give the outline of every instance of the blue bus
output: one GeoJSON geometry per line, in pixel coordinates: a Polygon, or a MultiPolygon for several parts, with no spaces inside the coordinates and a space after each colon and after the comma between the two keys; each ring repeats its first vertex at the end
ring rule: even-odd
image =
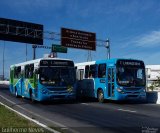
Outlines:
{"type": "Polygon", "coordinates": [[[87,62],[79,63],[75,64],[76,68],[77,78],[77,92],[78,96],[97,98],[99,102],[104,102],[105,99],[116,100],[129,100],[127,99],[145,100],[146,98],[146,84],[145,67],[144,62],[140,60],[126,59],[106,59],[108,60],[103,60],[87,62]]]}
{"type": "Polygon", "coordinates": [[[30,98],[33,101],[42,101],[58,99],[75,99],[76,97],[76,76],[74,62],[70,60],[65,59],[53,58],[43,58],[39,59],[28,61],[22,63],[11,65],[10,70],[10,92],[16,96],[17,97],[21,96],[22,97],[30,98]]]}

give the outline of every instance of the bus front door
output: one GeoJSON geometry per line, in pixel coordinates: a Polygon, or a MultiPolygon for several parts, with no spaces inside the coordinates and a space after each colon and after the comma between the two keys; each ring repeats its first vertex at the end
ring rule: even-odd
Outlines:
{"type": "Polygon", "coordinates": [[[115,86],[114,82],[115,80],[115,78],[114,74],[115,76],[115,71],[113,70],[116,70],[112,67],[108,67],[108,83],[107,81],[108,85],[108,98],[111,99],[114,97],[114,90],[115,86]]]}

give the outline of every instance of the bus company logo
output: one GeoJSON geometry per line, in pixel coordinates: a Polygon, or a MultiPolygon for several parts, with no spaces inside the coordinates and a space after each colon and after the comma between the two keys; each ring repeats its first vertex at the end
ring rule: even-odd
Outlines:
{"type": "Polygon", "coordinates": [[[25,81],[25,90],[28,91],[29,90],[28,87],[29,82],[27,78],[25,81]]]}

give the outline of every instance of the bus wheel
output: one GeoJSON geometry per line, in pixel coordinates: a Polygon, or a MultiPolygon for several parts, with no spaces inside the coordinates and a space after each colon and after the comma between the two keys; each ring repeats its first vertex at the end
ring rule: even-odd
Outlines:
{"type": "Polygon", "coordinates": [[[103,90],[99,90],[98,93],[98,101],[101,103],[105,102],[104,101],[104,95],[103,90]]]}
{"type": "Polygon", "coordinates": [[[30,99],[33,104],[34,102],[34,100],[32,90],[30,90],[30,99]]]}
{"type": "Polygon", "coordinates": [[[18,92],[16,88],[15,89],[15,94],[16,98],[20,97],[18,96],[18,92]]]}

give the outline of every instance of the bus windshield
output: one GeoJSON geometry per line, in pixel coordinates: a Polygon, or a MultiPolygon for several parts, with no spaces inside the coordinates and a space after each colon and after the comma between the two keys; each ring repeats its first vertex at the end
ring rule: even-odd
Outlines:
{"type": "Polygon", "coordinates": [[[145,86],[145,69],[139,68],[134,68],[122,67],[118,67],[117,70],[117,83],[122,86],[134,86],[136,87],[141,86],[145,86]]]}
{"type": "Polygon", "coordinates": [[[136,87],[141,86],[145,86],[146,82],[145,73],[145,67],[143,61],[135,60],[129,60],[121,59],[123,60],[118,60],[116,65],[117,67],[117,83],[122,86],[134,86],[136,87]]]}
{"type": "Polygon", "coordinates": [[[47,85],[61,87],[65,87],[69,85],[73,85],[75,81],[75,69],[71,67],[64,67],[66,68],[62,67],[41,67],[40,70],[40,81],[43,85],[47,85]]]}

